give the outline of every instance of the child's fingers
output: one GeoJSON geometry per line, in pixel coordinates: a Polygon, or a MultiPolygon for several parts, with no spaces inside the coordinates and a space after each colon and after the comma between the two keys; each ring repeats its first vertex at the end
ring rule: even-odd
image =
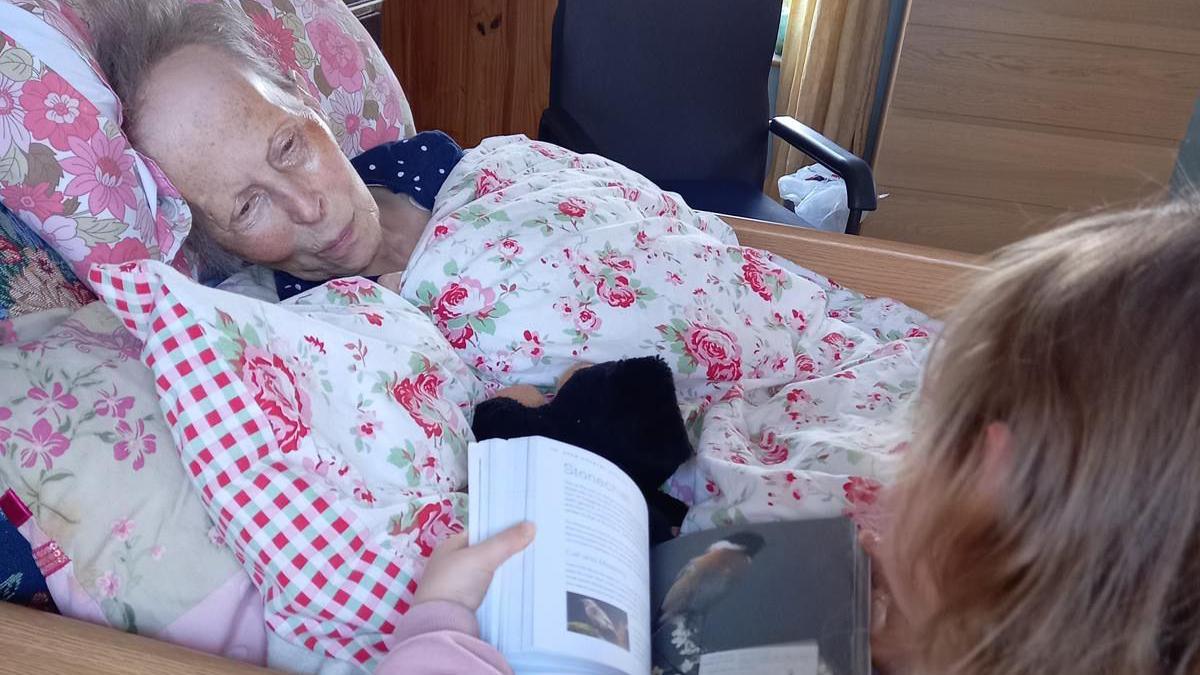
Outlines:
{"type": "Polygon", "coordinates": [[[878,534],[864,529],[859,534],[859,541],[860,545],[872,563],[871,578],[872,586],[876,591],[886,595],[890,589],[890,585],[879,562],[881,538],[878,534]]]}
{"type": "Polygon", "coordinates": [[[477,558],[479,564],[493,571],[511,557],[524,549],[532,542],[535,532],[535,528],[532,522],[527,521],[513,526],[486,540],[477,544],[470,549],[477,558]]]}
{"type": "Polygon", "coordinates": [[[566,370],[558,379],[556,385],[558,389],[561,389],[573,375],[582,370],[592,366],[594,364],[587,362],[579,362],[566,370]]]}

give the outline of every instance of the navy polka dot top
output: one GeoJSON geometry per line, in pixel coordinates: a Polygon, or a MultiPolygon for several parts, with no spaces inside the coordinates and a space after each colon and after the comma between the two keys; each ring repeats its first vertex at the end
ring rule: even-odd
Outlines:
{"type": "MultiPolygon", "coordinates": [[[[409,194],[418,205],[432,211],[436,197],[449,174],[463,157],[463,151],[454,140],[441,131],[427,131],[402,140],[375,147],[352,159],[350,163],[368,186],[384,187],[395,193],[409,194]]],[[[325,282],[304,280],[281,271],[274,271],[275,285],[281,300],[318,286],[325,282]]]]}

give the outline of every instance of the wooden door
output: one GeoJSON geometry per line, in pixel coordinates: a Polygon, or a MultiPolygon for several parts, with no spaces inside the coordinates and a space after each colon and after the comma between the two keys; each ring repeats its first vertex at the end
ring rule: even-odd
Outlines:
{"type": "Polygon", "coordinates": [[[384,15],[384,52],[408,95],[418,130],[441,129],[465,147],[473,147],[488,136],[522,133],[536,138],[539,117],[548,103],[549,87],[551,28],[557,0],[390,0],[384,15]]]}
{"type": "Polygon", "coordinates": [[[880,191],[891,194],[864,223],[862,234],[973,252],[984,252],[1049,227],[1062,215],[1102,206],[1129,204],[1161,194],[1170,181],[1177,153],[1200,89],[1200,0],[913,0],[876,167],[880,191]]]}

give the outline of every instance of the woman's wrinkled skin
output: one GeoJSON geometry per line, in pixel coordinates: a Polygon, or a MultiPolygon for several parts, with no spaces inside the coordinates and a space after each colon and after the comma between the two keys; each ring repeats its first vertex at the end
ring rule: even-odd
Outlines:
{"type": "Polygon", "coordinates": [[[265,79],[218,50],[203,46],[186,46],[173,53],[154,68],[140,93],[141,104],[137,135],[142,149],[160,165],[195,211],[217,245],[246,260],[312,280],[359,274],[376,275],[402,270],[430,216],[402,195],[367,188],[339,148],[330,130],[311,103],[265,79]]]}

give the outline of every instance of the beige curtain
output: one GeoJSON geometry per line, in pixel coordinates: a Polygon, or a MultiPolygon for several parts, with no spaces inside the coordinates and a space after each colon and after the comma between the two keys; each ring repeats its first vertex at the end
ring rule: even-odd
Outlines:
{"type": "MultiPolygon", "coordinates": [[[[777,114],[789,115],[810,126],[856,154],[863,154],[877,82],[890,4],[887,0],[792,0],[782,60],[777,114]]],[[[778,196],[778,178],[811,163],[811,159],[777,139],[774,158],[765,189],[768,194],[778,196]]]]}

